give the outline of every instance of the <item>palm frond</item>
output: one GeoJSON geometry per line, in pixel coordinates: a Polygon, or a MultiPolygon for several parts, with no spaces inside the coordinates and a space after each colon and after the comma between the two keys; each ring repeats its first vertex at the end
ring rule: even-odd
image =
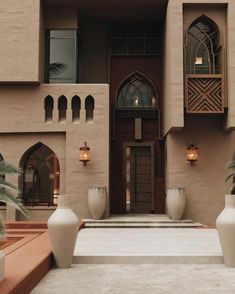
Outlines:
{"type": "Polygon", "coordinates": [[[0,190],[0,202],[6,203],[7,204],[15,208],[23,214],[24,216],[29,217],[28,211],[27,210],[24,206],[20,198],[15,198],[13,194],[11,193],[6,189],[3,190],[0,190]]]}
{"type": "Polygon", "coordinates": [[[56,63],[53,63],[49,64],[49,72],[50,76],[52,76],[57,75],[61,73],[68,68],[67,67],[64,63],[54,62],[56,63]]]}
{"type": "Polygon", "coordinates": [[[1,215],[0,216],[0,239],[1,241],[1,237],[5,236],[5,224],[1,215]]]}
{"type": "Polygon", "coordinates": [[[227,170],[228,169],[235,169],[235,161],[233,161],[229,163],[226,165],[227,170]]]}
{"type": "Polygon", "coordinates": [[[0,182],[0,189],[10,188],[18,192],[20,191],[15,187],[15,186],[8,182],[4,180],[5,181],[0,182]]]}
{"type": "Polygon", "coordinates": [[[21,171],[10,164],[5,162],[6,161],[0,161],[0,175],[15,174],[17,174],[21,172],[21,171]]]}
{"type": "Polygon", "coordinates": [[[230,179],[234,177],[235,177],[235,172],[232,173],[226,176],[225,181],[226,182],[230,179]]]}
{"type": "Polygon", "coordinates": [[[231,194],[234,195],[235,195],[235,150],[234,150],[232,158],[232,161],[227,164],[226,167],[229,171],[230,169],[230,174],[226,176],[225,180],[226,182],[231,179],[232,179],[232,187],[231,194]]]}

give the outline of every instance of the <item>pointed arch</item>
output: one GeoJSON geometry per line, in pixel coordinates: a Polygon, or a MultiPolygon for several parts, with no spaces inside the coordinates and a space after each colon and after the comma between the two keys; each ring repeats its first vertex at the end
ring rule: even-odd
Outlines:
{"type": "Polygon", "coordinates": [[[95,103],[94,98],[90,95],[86,97],[85,102],[86,118],[86,122],[92,122],[94,117],[94,111],[95,103]]]}
{"type": "Polygon", "coordinates": [[[75,95],[76,96],[73,96],[71,104],[72,110],[72,122],[74,123],[79,122],[80,118],[81,102],[81,100],[79,96],[75,95]]]}
{"type": "Polygon", "coordinates": [[[60,123],[64,123],[66,122],[66,118],[67,104],[67,98],[63,95],[61,95],[58,100],[58,104],[59,116],[59,121],[60,123]]]}
{"type": "Polygon", "coordinates": [[[158,98],[157,91],[152,81],[146,77],[142,74],[136,71],[125,78],[120,84],[117,91],[116,100],[116,104],[117,108],[126,109],[154,109],[158,108],[158,98]]]}
{"type": "Polygon", "coordinates": [[[53,118],[54,101],[53,97],[49,95],[45,97],[44,102],[45,118],[45,122],[52,122],[53,118]]]}
{"type": "Polygon", "coordinates": [[[189,26],[186,32],[185,49],[185,74],[217,74],[221,73],[221,51],[222,47],[220,39],[220,31],[218,26],[212,19],[205,15],[201,15],[201,16],[195,19],[189,26]]]}
{"type": "Polygon", "coordinates": [[[60,185],[60,170],[59,161],[55,153],[47,146],[41,142],[39,142],[27,149],[22,156],[19,165],[23,172],[19,180],[19,185],[21,189],[23,202],[27,205],[46,205],[48,206],[56,204],[56,198],[59,193],[60,185]]]}

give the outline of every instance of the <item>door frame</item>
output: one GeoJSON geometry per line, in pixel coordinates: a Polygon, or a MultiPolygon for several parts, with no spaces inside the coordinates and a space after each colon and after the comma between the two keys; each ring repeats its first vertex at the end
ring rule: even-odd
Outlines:
{"type": "Polygon", "coordinates": [[[150,151],[151,169],[151,212],[153,213],[155,210],[155,203],[154,199],[155,191],[155,184],[154,178],[155,178],[154,174],[155,166],[155,142],[153,141],[147,141],[143,142],[122,142],[123,154],[123,195],[122,199],[123,199],[124,210],[126,213],[126,199],[125,195],[126,191],[126,148],[129,147],[150,147],[150,151]]]}

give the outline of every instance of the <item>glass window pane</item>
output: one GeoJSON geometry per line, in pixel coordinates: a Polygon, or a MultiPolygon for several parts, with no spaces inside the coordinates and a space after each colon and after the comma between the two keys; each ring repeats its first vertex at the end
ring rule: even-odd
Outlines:
{"type": "Polygon", "coordinates": [[[118,108],[137,109],[148,109],[155,108],[156,106],[156,96],[154,92],[154,90],[151,84],[141,76],[137,74],[135,74],[135,75],[127,79],[124,83],[119,90],[118,97],[118,108]]]}
{"type": "Polygon", "coordinates": [[[61,80],[61,82],[67,82],[71,80],[71,82],[76,82],[76,40],[74,39],[51,39],[50,44],[50,55],[49,60],[50,66],[49,64],[50,76],[50,82],[52,81],[61,80]],[[53,71],[53,67],[55,67],[54,69],[53,71]]]}
{"type": "Polygon", "coordinates": [[[51,30],[50,33],[50,38],[75,38],[76,36],[76,30],[51,30]]]}

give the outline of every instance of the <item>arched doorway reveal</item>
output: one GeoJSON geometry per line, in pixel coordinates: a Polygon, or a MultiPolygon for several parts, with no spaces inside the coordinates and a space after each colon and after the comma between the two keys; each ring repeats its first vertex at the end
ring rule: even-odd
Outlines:
{"type": "Polygon", "coordinates": [[[57,204],[57,197],[60,191],[60,171],[59,162],[57,157],[55,153],[48,147],[44,143],[39,142],[27,150],[22,157],[20,163],[23,173],[20,179],[20,186],[22,193],[22,199],[24,204],[33,206],[37,205],[44,206],[49,206],[57,204]]]}
{"type": "Polygon", "coordinates": [[[134,71],[116,84],[115,94],[113,106],[112,136],[111,143],[111,213],[162,213],[164,210],[164,170],[163,161],[164,143],[160,136],[160,109],[159,96],[156,84],[152,79],[138,71],[134,71]]]}

